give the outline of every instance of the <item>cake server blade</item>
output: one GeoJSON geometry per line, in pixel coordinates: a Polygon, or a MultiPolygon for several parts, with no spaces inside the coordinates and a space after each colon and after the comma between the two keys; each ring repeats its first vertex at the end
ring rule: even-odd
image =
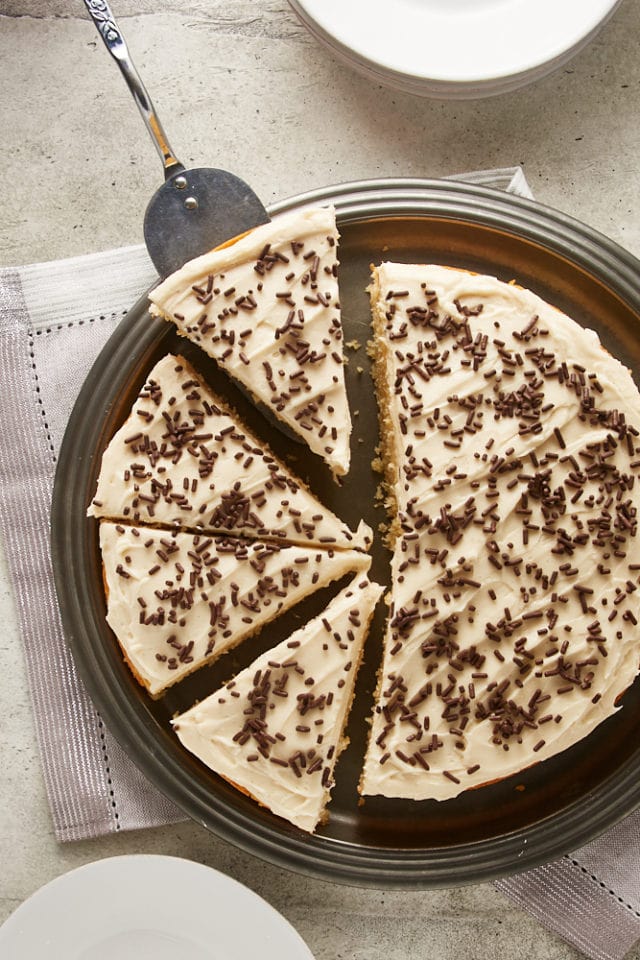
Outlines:
{"type": "Polygon", "coordinates": [[[155,193],[147,207],[144,220],[144,237],[151,260],[163,279],[186,262],[270,219],[262,202],[248,185],[233,173],[215,168],[185,169],[172,150],[149,95],[133,63],[121,31],[106,0],[85,0],[85,5],[109,52],[118,65],[137,105],[163,163],[166,181],[155,193]]]}

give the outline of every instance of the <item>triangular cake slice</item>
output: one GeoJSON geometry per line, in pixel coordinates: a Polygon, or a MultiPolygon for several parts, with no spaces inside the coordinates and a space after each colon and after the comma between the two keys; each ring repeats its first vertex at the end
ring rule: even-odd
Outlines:
{"type": "Polygon", "coordinates": [[[183,358],[167,355],[151,371],[124,425],[114,435],[103,456],[95,497],[89,507],[89,515],[123,520],[127,522],[174,526],[187,529],[336,548],[369,548],[372,531],[362,522],[355,534],[306,488],[239,420],[199,378],[183,358]]]}
{"type": "Polygon", "coordinates": [[[321,614],[277,646],[264,653],[223,688],[172,721],[181,743],[208,767],[279,816],[310,833],[325,819],[336,759],[347,743],[344,733],[364,644],[373,610],[384,588],[357,575],[349,586],[339,593],[321,614]]]}
{"type": "Polygon", "coordinates": [[[105,521],[100,524],[100,539],[107,604],[107,619],[137,680],[155,697],[191,672],[212,661],[314,591],[352,571],[366,572],[370,564],[369,556],[358,551],[322,551],[311,547],[285,546],[265,541],[252,541],[131,526],[105,521]]]}
{"type": "Polygon", "coordinates": [[[166,279],[150,294],[151,312],[176,324],[179,332],[199,345],[231,376],[244,385],[252,395],[308,444],[311,450],[325,460],[335,475],[345,475],[349,470],[351,422],[344,377],[343,337],[337,279],[337,232],[333,207],[291,211],[257,228],[230,244],[197,258],[166,279]]]}

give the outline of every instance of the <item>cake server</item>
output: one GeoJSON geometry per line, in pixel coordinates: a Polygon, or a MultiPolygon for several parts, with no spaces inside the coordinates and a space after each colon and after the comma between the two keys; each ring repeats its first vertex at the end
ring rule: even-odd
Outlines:
{"type": "Polygon", "coordinates": [[[144,221],[144,237],[150,257],[161,277],[169,275],[189,260],[270,219],[262,202],[248,185],[235,175],[222,169],[201,167],[187,170],[179,161],[172,150],[149,95],[131,59],[125,40],[106,0],[85,0],[85,5],[109,52],[118,65],[137,105],[163,163],[165,182],[156,192],[147,206],[144,221]]]}

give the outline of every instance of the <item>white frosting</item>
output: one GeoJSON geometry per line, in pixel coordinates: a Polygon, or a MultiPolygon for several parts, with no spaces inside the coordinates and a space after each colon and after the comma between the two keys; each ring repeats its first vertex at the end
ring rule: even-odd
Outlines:
{"type": "Polygon", "coordinates": [[[194,341],[296,433],[341,476],[349,470],[351,422],[345,386],[343,346],[337,276],[337,232],[333,207],[294,211],[258,227],[230,245],[190,261],[151,292],[152,312],[174,322],[181,334],[194,341]]]}
{"type": "Polygon", "coordinates": [[[310,593],[352,571],[367,572],[371,557],[356,550],[328,552],[309,547],[282,546],[278,544],[134,527],[103,521],[100,526],[100,540],[107,594],[107,620],[140,682],[155,696],[198,667],[212,661],[310,593]]]}
{"type": "Polygon", "coordinates": [[[95,497],[88,510],[89,515],[215,532],[342,548],[367,548],[371,541],[371,530],[362,522],[355,534],[312,495],[290,471],[250,434],[201,381],[183,359],[168,355],[152,369],[129,417],[112,439],[104,453],[95,497]]]}
{"type": "Polygon", "coordinates": [[[327,607],[322,614],[260,657],[226,686],[172,721],[181,743],[218,774],[242,788],[272,812],[311,833],[320,821],[329,796],[335,762],[344,743],[343,733],[369,621],[383,588],[358,576],[327,607]]]}
{"type": "Polygon", "coordinates": [[[442,267],[383,264],[374,274],[374,314],[380,378],[388,408],[382,415],[399,531],[393,556],[391,606],[376,710],[361,786],[362,793],[418,799],[447,799],[471,787],[507,777],[574,744],[615,711],[616,702],[638,673],[640,653],[635,624],[640,618],[640,551],[637,535],[640,397],[628,370],[603,350],[597,337],[530,292],[494,279],[442,267]]]}

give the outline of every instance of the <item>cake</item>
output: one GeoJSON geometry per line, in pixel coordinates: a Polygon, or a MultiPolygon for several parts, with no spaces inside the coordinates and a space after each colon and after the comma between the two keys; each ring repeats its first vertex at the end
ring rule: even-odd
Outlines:
{"type": "Polygon", "coordinates": [[[169,354],[160,360],[150,372],[128,418],[112,438],[103,455],[95,496],[88,508],[88,515],[136,524],[146,524],[293,543],[340,549],[368,549],[373,534],[363,522],[355,533],[318,501],[297,477],[245,428],[236,415],[204,384],[184,359],[169,354]]]}
{"type": "Polygon", "coordinates": [[[371,557],[357,550],[321,550],[312,547],[227,537],[213,537],[203,534],[124,525],[106,520],[100,523],[100,544],[107,602],[107,619],[136,678],[154,698],[163,694],[167,688],[244,640],[306,596],[353,571],[367,573],[371,557]]]}
{"type": "Polygon", "coordinates": [[[638,672],[640,653],[637,636],[640,559],[637,532],[640,396],[628,370],[603,349],[598,337],[531,292],[493,278],[439,266],[384,263],[373,271],[372,300],[376,389],[379,402],[386,498],[391,517],[392,577],[389,615],[369,742],[360,787],[362,795],[441,800],[512,775],[575,744],[611,715],[638,672]]]}
{"type": "Polygon", "coordinates": [[[224,370],[323,459],[337,477],[349,470],[351,421],[345,385],[343,342],[337,275],[337,233],[334,209],[324,207],[292,211],[252,230],[230,244],[192,260],[154,289],[150,295],[152,313],[174,323],[179,333],[199,345],[224,370]]]}
{"type": "Polygon", "coordinates": [[[172,721],[181,743],[205,765],[274,813],[305,831],[312,832],[326,816],[336,760],[347,742],[344,732],[369,623],[383,588],[359,575],[331,601],[322,614],[257,659],[222,688],[172,721]]]}

